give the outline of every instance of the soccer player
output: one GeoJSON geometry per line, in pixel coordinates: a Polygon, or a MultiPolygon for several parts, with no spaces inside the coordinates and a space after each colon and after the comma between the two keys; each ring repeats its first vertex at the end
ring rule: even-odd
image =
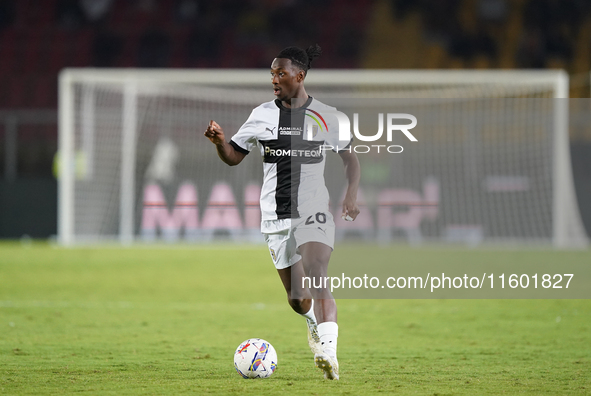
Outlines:
{"type": "Polygon", "coordinates": [[[304,50],[297,47],[289,47],[282,50],[271,63],[271,81],[276,99],[262,104],[253,110],[249,118],[228,143],[219,124],[212,120],[203,134],[214,144],[222,161],[231,166],[239,164],[250,151],[257,146],[262,156],[264,177],[260,200],[262,217],[261,230],[264,235],[276,268],[287,293],[289,303],[293,310],[306,318],[308,327],[308,341],[315,358],[315,365],[323,370],[325,378],[338,379],[337,343],[338,331],[336,302],[327,287],[303,287],[303,277],[319,280],[327,276],[328,263],[334,246],[335,225],[329,209],[329,196],[324,180],[324,157],[329,148],[339,153],[344,165],[348,186],[342,206],[342,217],[353,222],[359,212],[356,200],[360,174],[359,161],[350,147],[351,138],[340,142],[337,123],[331,122],[330,112],[336,110],[320,102],[306,93],[304,82],[312,61],[322,53],[318,44],[304,50]]]}

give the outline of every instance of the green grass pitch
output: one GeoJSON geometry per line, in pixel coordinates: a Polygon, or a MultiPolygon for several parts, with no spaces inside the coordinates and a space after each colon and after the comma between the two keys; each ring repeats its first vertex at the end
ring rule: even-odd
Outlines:
{"type": "MultiPolygon", "coordinates": [[[[0,395],[86,393],[119,395],[152,394],[346,394],[591,394],[591,300],[339,300],[339,358],[342,380],[335,382],[324,380],[308,348],[304,320],[290,310],[265,246],[245,247],[224,245],[164,247],[59,249],[43,244],[22,245],[13,243],[0,244],[0,395]],[[278,370],[267,380],[244,380],[234,371],[233,352],[242,340],[258,336],[272,342],[278,353],[278,370]]],[[[580,252],[417,249],[397,247],[392,250],[401,266],[407,260],[477,260],[484,255],[498,255],[499,261],[532,260],[591,261],[590,251],[580,252]]],[[[336,250],[332,260],[347,252],[336,250]]]]}

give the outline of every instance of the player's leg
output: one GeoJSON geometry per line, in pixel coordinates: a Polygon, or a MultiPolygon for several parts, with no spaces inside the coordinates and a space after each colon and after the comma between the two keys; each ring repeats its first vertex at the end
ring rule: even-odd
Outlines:
{"type": "Polygon", "coordinates": [[[314,301],[310,293],[309,289],[305,288],[292,287],[292,285],[302,285],[301,280],[304,276],[304,272],[301,259],[288,268],[280,269],[277,270],[287,294],[289,304],[295,312],[299,314],[305,318],[308,332],[308,343],[311,351],[315,354],[321,351],[320,340],[317,328],[317,322],[314,311],[314,301]]]}
{"type": "Polygon", "coordinates": [[[281,269],[277,269],[279,275],[287,294],[288,302],[292,309],[297,313],[303,315],[308,313],[311,309],[313,301],[312,300],[312,296],[308,288],[292,288],[292,284],[301,284],[301,280],[304,276],[304,272],[301,259],[296,263],[289,267],[281,269]]]}
{"type": "Polygon", "coordinates": [[[265,238],[268,244],[271,255],[283,285],[287,294],[288,302],[292,309],[306,319],[309,346],[314,354],[321,350],[317,327],[317,323],[314,311],[314,303],[312,296],[307,288],[302,288],[292,287],[292,285],[301,285],[301,279],[304,275],[301,257],[296,252],[296,247],[295,240],[290,230],[285,230],[281,232],[269,234],[265,234],[265,238]]]}
{"type": "Polygon", "coordinates": [[[338,369],[337,352],[338,324],[337,326],[337,309],[336,304],[325,280],[328,276],[328,265],[332,251],[332,247],[324,243],[311,241],[303,244],[299,247],[299,251],[302,256],[303,269],[306,276],[312,279],[312,285],[310,292],[316,301],[315,309],[318,320],[318,333],[323,351],[315,354],[315,359],[316,365],[324,371],[325,378],[332,379],[339,379],[338,369]]]}
{"type": "MultiPolygon", "coordinates": [[[[324,283],[324,279],[328,276],[328,265],[332,251],[332,248],[321,242],[307,242],[300,246],[299,250],[302,257],[302,272],[313,281],[316,280],[315,285],[328,286],[324,283]]],[[[328,322],[337,322],[337,308],[333,297],[328,287],[312,287],[309,291],[316,301],[315,308],[315,313],[319,323],[328,322]]]]}

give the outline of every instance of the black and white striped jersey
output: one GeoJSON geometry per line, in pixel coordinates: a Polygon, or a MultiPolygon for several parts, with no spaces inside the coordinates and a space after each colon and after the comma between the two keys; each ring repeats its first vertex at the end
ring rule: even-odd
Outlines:
{"type": "Polygon", "coordinates": [[[282,219],[294,219],[304,215],[328,210],[329,195],[324,180],[325,153],[329,150],[339,151],[348,147],[351,141],[350,132],[347,141],[339,141],[339,132],[338,123],[333,115],[336,109],[326,105],[310,96],[305,105],[294,109],[284,107],[279,100],[264,103],[253,110],[247,121],[231,139],[230,143],[237,151],[247,154],[258,145],[263,161],[264,175],[260,203],[263,221],[282,219]]]}

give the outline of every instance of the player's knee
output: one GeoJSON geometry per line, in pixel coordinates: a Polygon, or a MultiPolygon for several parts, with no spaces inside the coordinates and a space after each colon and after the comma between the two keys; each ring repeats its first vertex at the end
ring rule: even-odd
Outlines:
{"type": "Polygon", "coordinates": [[[290,295],[288,295],[288,302],[289,304],[292,308],[294,310],[297,312],[301,311],[304,303],[304,299],[302,298],[293,297],[290,295]]]}
{"type": "Polygon", "coordinates": [[[320,258],[313,258],[308,261],[306,266],[307,268],[307,276],[315,278],[324,278],[327,274],[327,269],[328,265],[327,261],[320,258]]]}

